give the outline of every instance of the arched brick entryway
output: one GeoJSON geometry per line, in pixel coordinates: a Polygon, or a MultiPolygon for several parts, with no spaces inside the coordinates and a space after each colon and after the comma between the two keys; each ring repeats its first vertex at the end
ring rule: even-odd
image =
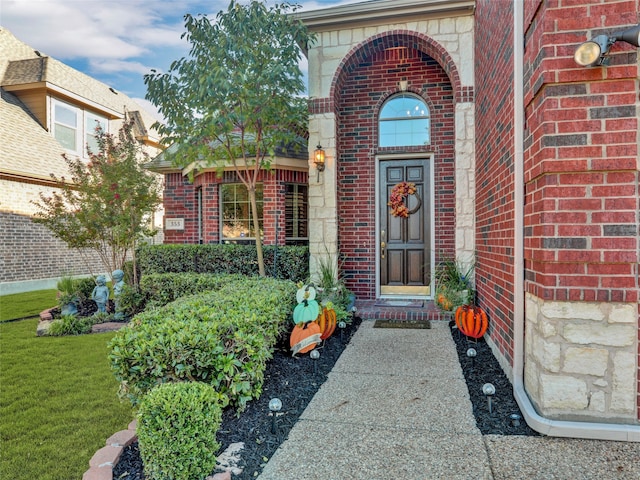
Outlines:
{"type": "MultiPolygon", "coordinates": [[[[322,103],[323,109],[332,109],[336,119],[336,190],[338,247],[343,259],[341,268],[348,286],[361,299],[376,298],[376,258],[378,254],[376,230],[376,158],[381,155],[399,158],[403,156],[432,158],[434,163],[434,188],[433,206],[435,230],[432,247],[437,255],[455,256],[456,197],[455,192],[455,104],[472,96],[472,88],[462,88],[456,67],[447,52],[434,40],[419,33],[407,31],[394,31],[374,36],[353,48],[341,63],[332,83],[330,100],[322,103]],[[378,143],[377,117],[381,106],[387,98],[402,91],[411,92],[423,98],[431,110],[431,143],[425,146],[402,148],[379,148],[378,143]]],[[[386,204],[387,199],[379,198],[379,203],[386,204]]]]}

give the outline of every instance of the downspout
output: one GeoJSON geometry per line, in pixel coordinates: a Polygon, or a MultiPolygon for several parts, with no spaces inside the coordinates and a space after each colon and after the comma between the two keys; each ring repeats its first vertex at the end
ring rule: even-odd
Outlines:
{"type": "Polygon", "coordinates": [[[514,44],[513,48],[514,68],[514,199],[515,206],[514,233],[514,341],[513,392],[525,420],[531,428],[544,435],[562,437],[640,442],[640,425],[630,425],[552,420],[542,417],[537,413],[524,388],[524,336],[525,332],[524,257],[524,114],[523,66],[524,50],[524,2],[516,0],[514,4],[514,44]]]}

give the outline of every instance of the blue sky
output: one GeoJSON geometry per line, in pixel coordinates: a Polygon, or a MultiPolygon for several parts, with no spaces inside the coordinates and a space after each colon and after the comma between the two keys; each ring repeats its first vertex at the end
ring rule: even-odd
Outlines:
{"type": "MultiPolygon", "coordinates": [[[[212,17],[229,5],[227,0],[0,0],[0,25],[10,31],[20,40],[45,54],[53,57],[107,84],[144,104],[145,87],[142,77],[152,69],[165,72],[172,61],[185,56],[188,51],[187,43],[179,38],[184,31],[183,17],[185,13],[197,14],[205,13],[212,17]]],[[[306,11],[349,3],[356,3],[362,0],[297,0],[302,11],[306,11]]],[[[267,0],[267,4],[280,3],[273,0],[267,0]]]]}

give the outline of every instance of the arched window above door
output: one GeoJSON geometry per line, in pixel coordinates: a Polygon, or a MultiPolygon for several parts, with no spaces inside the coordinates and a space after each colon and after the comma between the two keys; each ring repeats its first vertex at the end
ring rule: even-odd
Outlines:
{"type": "Polygon", "coordinates": [[[418,96],[406,93],[391,97],[382,107],[379,117],[379,147],[418,146],[430,144],[430,114],[429,109],[425,102],[418,96]]]}

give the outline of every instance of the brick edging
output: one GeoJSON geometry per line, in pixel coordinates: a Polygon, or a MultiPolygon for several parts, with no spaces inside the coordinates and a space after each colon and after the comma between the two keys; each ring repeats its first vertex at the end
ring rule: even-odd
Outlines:
{"type": "Polygon", "coordinates": [[[39,317],[40,317],[40,321],[52,321],[53,319],[52,311],[58,307],[53,307],[40,312],[39,317]]]}
{"type": "Polygon", "coordinates": [[[82,480],[113,480],[113,469],[117,464],[124,449],[137,440],[136,430],[137,420],[133,420],[128,426],[128,430],[123,430],[115,433],[105,441],[106,446],[98,450],[93,456],[89,462],[90,467],[83,475],[82,480]]]}

